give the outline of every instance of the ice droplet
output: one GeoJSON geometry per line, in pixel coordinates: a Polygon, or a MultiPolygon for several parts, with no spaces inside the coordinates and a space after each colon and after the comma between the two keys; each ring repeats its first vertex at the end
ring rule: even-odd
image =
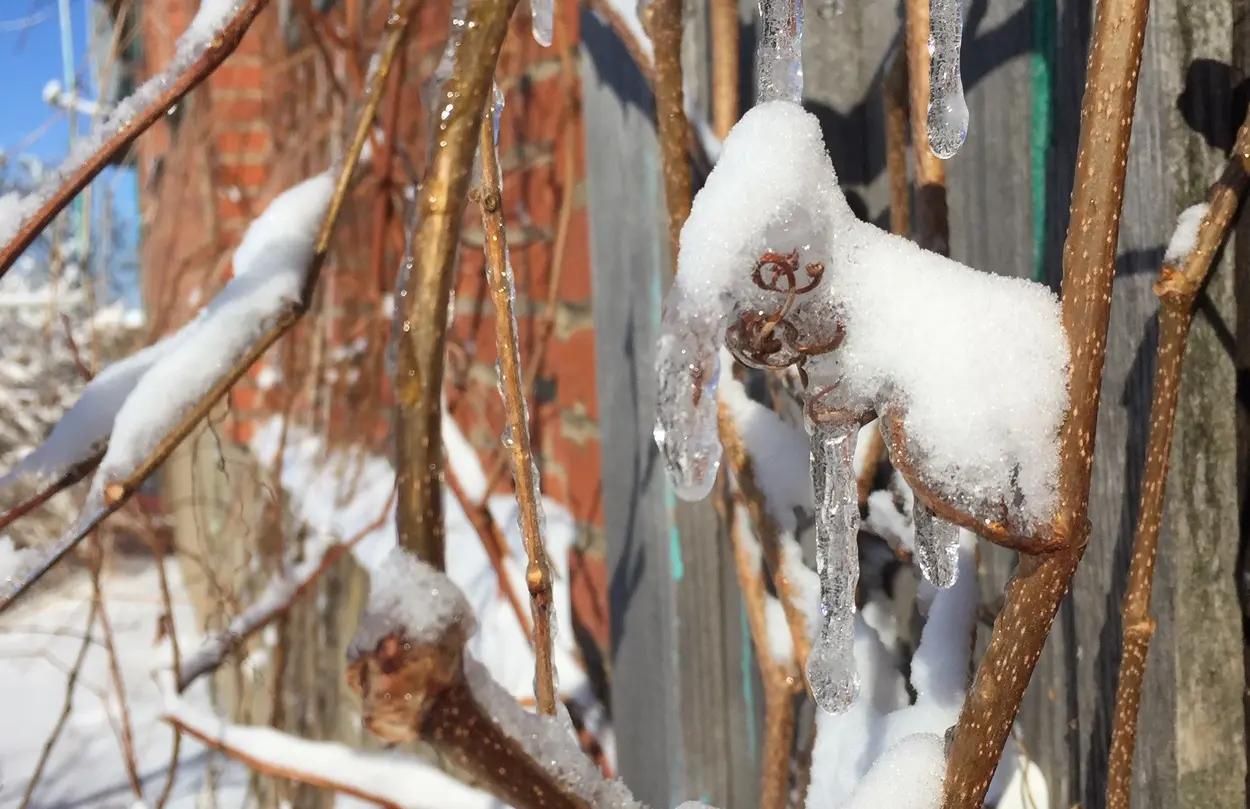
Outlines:
{"type": "Polygon", "coordinates": [[[694,319],[687,315],[684,294],[675,286],[665,305],[665,316],[655,362],[657,381],[657,414],[653,437],[661,451],[669,478],[678,496],[687,501],[701,500],[710,492],[718,472],[722,451],[718,431],[717,388],[720,370],[719,341],[715,325],[694,319]]]}
{"type": "Polygon", "coordinates": [[[554,19],[554,0],[531,0],[531,11],[532,33],[534,40],[542,47],[550,47],[553,41],[554,19]]]}
{"type": "Polygon", "coordinates": [[[949,588],[955,583],[958,573],[959,528],[940,519],[917,497],[913,502],[914,546],[917,560],[922,574],[929,583],[938,588],[949,588]]]}
{"type": "Polygon", "coordinates": [[[852,421],[811,425],[811,471],[816,500],[817,544],[817,572],[820,579],[820,602],[825,624],[807,662],[807,678],[813,697],[822,709],[830,713],[840,713],[848,709],[857,696],[859,684],[853,653],[855,593],[859,575],[857,538],[860,520],[856,481],[853,464],[858,424],[852,421]]]}
{"type": "Polygon", "coordinates": [[[756,105],[780,99],[801,104],[803,92],[802,41],[803,25],[802,0],[758,0],[760,31],[756,55],[756,105]]]}
{"type": "Polygon", "coordinates": [[[930,0],[930,26],[929,49],[931,57],[929,101],[927,115],[928,138],[931,151],[940,159],[948,159],[954,156],[965,141],[969,120],[969,113],[961,80],[960,63],[963,20],[963,0],[930,0]]]}

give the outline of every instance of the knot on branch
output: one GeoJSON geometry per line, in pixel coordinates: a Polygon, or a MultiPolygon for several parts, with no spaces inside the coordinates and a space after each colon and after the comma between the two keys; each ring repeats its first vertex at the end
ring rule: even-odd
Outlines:
{"type": "Polygon", "coordinates": [[[1193,280],[1181,270],[1169,264],[1164,264],[1160,270],[1159,278],[1152,287],[1155,294],[1160,298],[1187,305],[1195,298],[1199,290],[1193,280]]]}

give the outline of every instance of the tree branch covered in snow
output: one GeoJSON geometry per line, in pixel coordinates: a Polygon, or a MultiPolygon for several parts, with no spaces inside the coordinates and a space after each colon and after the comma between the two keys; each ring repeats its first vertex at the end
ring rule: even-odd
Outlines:
{"type": "Polygon", "coordinates": [[[142,85],[135,93],[112,108],[96,126],[91,135],[78,143],[54,174],[30,194],[0,202],[0,278],[4,275],[22,253],[65,206],[128,145],[157,121],[216,69],[237,46],[268,0],[242,0],[237,5],[224,0],[207,0],[179,39],[172,62],[142,85]]]}
{"type": "MultiPolygon", "coordinates": [[[[372,127],[394,59],[406,37],[413,2],[398,8],[395,23],[389,26],[367,99],[354,126],[353,136],[337,174],[323,173],[280,194],[249,228],[234,255],[235,276],[195,320],[148,351],[155,354],[151,366],[137,374],[112,417],[102,419],[110,434],[109,445],[93,480],[87,503],[74,526],[56,542],[45,559],[33,573],[0,591],[0,613],[10,606],[85,536],[121,507],[257,360],[300,319],[308,309],[350,181],[372,127]]],[[[82,444],[74,445],[80,455],[88,452],[82,444]]],[[[83,419],[95,419],[97,414],[88,412],[83,419]]]]}

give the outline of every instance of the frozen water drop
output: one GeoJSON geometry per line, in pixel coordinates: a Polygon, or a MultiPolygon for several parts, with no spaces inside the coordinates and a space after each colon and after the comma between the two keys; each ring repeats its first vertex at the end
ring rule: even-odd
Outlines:
{"type": "Polygon", "coordinates": [[[913,502],[914,547],[918,564],[925,579],[935,587],[948,588],[955,583],[958,571],[959,528],[940,519],[917,497],[913,502]]]}
{"type": "Polygon", "coordinates": [[[553,41],[554,21],[554,0],[531,0],[531,11],[532,33],[534,40],[543,47],[550,47],[553,41]]]}
{"type": "Polygon", "coordinates": [[[969,120],[969,113],[963,90],[960,68],[960,56],[963,21],[963,0],[930,0],[930,27],[929,50],[931,55],[929,99],[927,115],[928,138],[931,151],[940,159],[948,159],[954,156],[965,141],[969,120]]]}

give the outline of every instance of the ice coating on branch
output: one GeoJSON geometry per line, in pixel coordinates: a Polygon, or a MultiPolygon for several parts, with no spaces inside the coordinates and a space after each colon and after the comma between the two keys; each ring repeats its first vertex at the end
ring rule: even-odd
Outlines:
{"type": "Polygon", "coordinates": [[[807,678],[814,699],[824,711],[834,713],[845,711],[856,700],[859,684],[853,653],[856,586],[859,574],[857,539],[860,519],[853,462],[858,425],[853,422],[816,425],[812,432],[811,465],[816,504],[817,550],[817,572],[820,579],[820,602],[824,625],[807,661],[807,678]]]}
{"type": "MultiPolygon", "coordinates": [[[[903,460],[932,497],[976,520],[992,520],[1023,537],[1048,524],[1057,497],[1058,431],[1067,407],[1067,345],[1056,295],[1038,283],[976,271],[855,218],[840,190],[815,117],[791,102],[776,101],[755,106],[734,128],[682,231],[677,276],[667,299],[657,362],[659,392],[657,439],[682,496],[702,496],[710,487],[719,455],[714,397],[721,343],[750,366],[780,369],[798,363],[805,379],[805,405],[813,439],[813,487],[828,549],[846,528],[840,503],[856,503],[851,455],[834,464],[836,425],[882,415],[882,431],[893,460],[903,460]]],[[[843,599],[838,624],[827,629],[813,687],[823,689],[822,705],[841,705],[851,688],[843,655],[851,640],[843,599]]],[[[950,579],[950,543],[939,533],[925,548],[927,570],[938,583],[950,579]]],[[[853,581],[855,559],[843,549],[844,565],[828,563],[831,586],[853,581]]]]}
{"type": "Polygon", "coordinates": [[[759,37],[756,56],[756,103],[782,100],[801,103],[803,91],[802,44],[803,22],[802,0],[758,0],[759,20],[759,37]]]}
{"type": "Polygon", "coordinates": [[[927,126],[930,149],[938,158],[949,159],[956,154],[966,138],[969,120],[969,114],[962,83],[960,65],[963,18],[963,0],[930,0],[930,81],[927,126]]]}
{"type": "Polygon", "coordinates": [[[947,588],[955,583],[958,572],[959,528],[939,518],[917,497],[913,502],[914,549],[919,567],[926,581],[936,587],[947,588]]]}
{"type": "Polygon", "coordinates": [[[532,34],[535,41],[543,47],[550,47],[553,41],[554,25],[554,0],[531,0],[531,12],[532,34]]]}

